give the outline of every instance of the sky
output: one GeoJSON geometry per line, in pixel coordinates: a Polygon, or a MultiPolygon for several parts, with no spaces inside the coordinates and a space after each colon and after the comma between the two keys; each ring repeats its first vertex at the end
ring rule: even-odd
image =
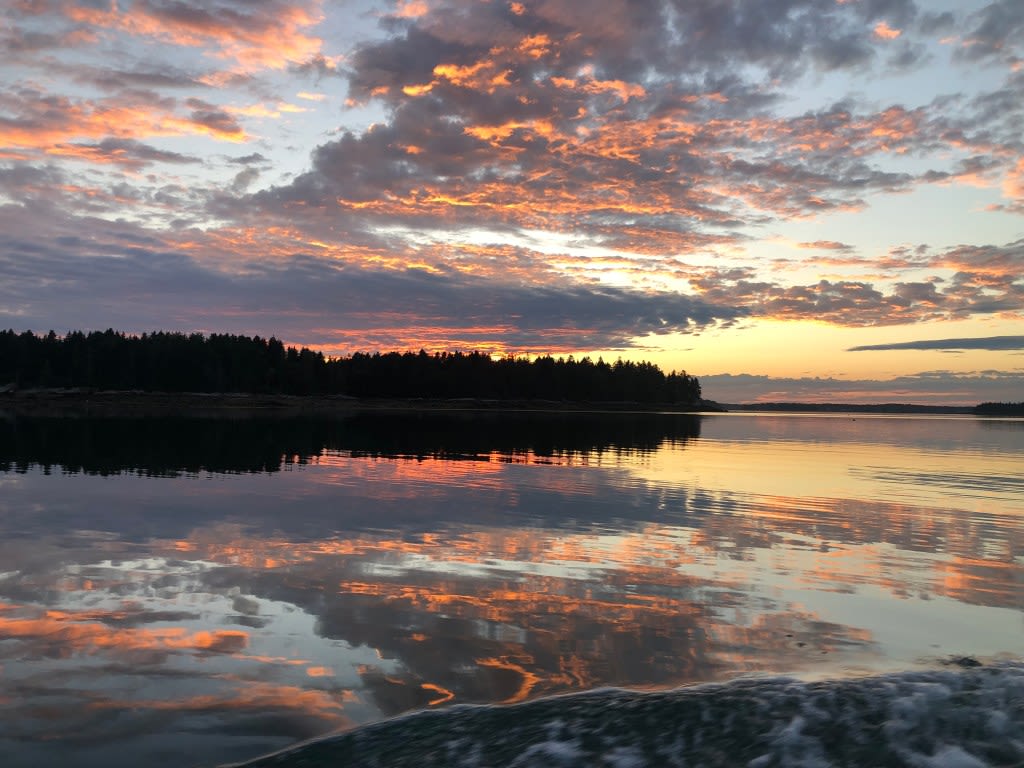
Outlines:
{"type": "Polygon", "coordinates": [[[786,400],[955,404],[1024,399],[1024,3],[1015,0],[261,0],[0,0],[0,327],[32,331],[117,330],[256,334],[334,354],[380,350],[482,350],[492,353],[646,360],[700,377],[705,396],[723,402],[786,400]]]}

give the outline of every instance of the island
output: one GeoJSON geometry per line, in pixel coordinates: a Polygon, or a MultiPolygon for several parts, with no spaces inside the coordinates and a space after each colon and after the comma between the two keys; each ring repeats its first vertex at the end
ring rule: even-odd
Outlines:
{"type": "Polygon", "coordinates": [[[478,351],[429,352],[420,351],[361,352],[333,358],[311,349],[288,346],[274,337],[166,332],[132,335],[110,329],[100,332],[46,333],[0,331],[0,397],[26,407],[58,408],[62,404],[87,402],[95,407],[282,408],[344,408],[352,405],[425,407],[440,404],[450,407],[662,408],[689,411],[715,407],[702,399],[699,380],[683,371],[664,373],[655,363],[568,357],[499,355],[478,351]]]}

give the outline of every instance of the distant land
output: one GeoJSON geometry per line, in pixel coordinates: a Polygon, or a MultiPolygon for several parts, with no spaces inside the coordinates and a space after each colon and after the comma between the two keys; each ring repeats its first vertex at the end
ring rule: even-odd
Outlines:
{"type": "Polygon", "coordinates": [[[17,399],[85,395],[100,392],[121,392],[137,398],[145,393],[234,396],[348,398],[370,401],[405,400],[553,403],[626,404],[694,410],[703,404],[699,380],[684,371],[665,373],[654,363],[569,357],[496,357],[484,352],[358,352],[346,357],[330,358],[306,348],[286,347],[279,339],[218,334],[207,335],[158,332],[136,336],[110,330],[99,332],[37,335],[30,332],[0,331],[0,390],[17,399]]]}
{"type": "Polygon", "coordinates": [[[1014,416],[1024,417],[1024,402],[1009,403],[988,402],[977,405],[973,410],[974,414],[981,415],[1014,416]]]}
{"type": "Polygon", "coordinates": [[[909,413],[934,414],[969,414],[974,412],[974,406],[943,406],[907,403],[862,404],[840,403],[769,402],[767,403],[739,403],[719,404],[728,411],[802,412],[820,412],[827,413],[838,412],[892,414],[909,413]]]}
{"type": "Polygon", "coordinates": [[[974,406],[949,406],[903,403],[866,404],[832,403],[773,402],[769,403],[746,403],[742,404],[718,403],[721,408],[727,411],[839,413],[892,414],[960,414],[1002,416],[1024,416],[1024,403],[984,403],[974,406]]]}

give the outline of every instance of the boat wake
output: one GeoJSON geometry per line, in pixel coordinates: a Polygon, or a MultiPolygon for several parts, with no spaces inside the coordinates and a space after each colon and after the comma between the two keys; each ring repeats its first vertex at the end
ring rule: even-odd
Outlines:
{"type": "Polygon", "coordinates": [[[784,678],[746,679],[659,692],[635,692],[610,688],[505,706],[462,705],[411,714],[316,741],[244,764],[247,768],[336,766],[393,768],[438,766],[538,768],[580,766],[635,768],[671,766],[747,766],[751,768],[841,766],[907,766],[915,768],[973,768],[1024,765],[1024,662],[970,668],[905,672],[866,678],[808,682],[784,678]]]}

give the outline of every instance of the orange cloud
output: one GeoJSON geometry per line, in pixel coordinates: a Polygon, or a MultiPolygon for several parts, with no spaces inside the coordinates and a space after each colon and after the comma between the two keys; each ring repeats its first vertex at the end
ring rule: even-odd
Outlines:
{"type": "Polygon", "coordinates": [[[472,65],[463,66],[443,63],[434,67],[433,74],[439,78],[443,78],[455,86],[474,89],[493,94],[498,87],[507,87],[510,83],[509,79],[510,72],[505,69],[498,69],[499,63],[494,60],[482,60],[472,65]]]}
{"type": "Polygon", "coordinates": [[[635,83],[630,83],[620,80],[601,80],[590,78],[585,78],[581,81],[576,79],[553,76],[550,81],[559,88],[578,89],[589,94],[597,94],[605,92],[615,93],[624,103],[633,98],[642,98],[647,94],[644,87],[635,83]]]}
{"type": "Polygon", "coordinates": [[[234,115],[238,115],[246,117],[265,118],[280,118],[283,113],[305,113],[307,108],[285,102],[279,102],[273,107],[269,107],[263,103],[252,104],[244,107],[228,106],[223,107],[225,112],[234,115]]]}
{"type": "Polygon", "coordinates": [[[415,85],[414,84],[403,86],[402,90],[406,95],[415,97],[430,92],[434,86],[434,82],[415,85]]]}
{"type": "Polygon", "coordinates": [[[902,31],[898,29],[890,27],[887,22],[883,20],[876,25],[873,30],[875,36],[881,39],[890,40],[898,38],[902,33],[902,31]]]}
{"type": "Polygon", "coordinates": [[[527,36],[517,46],[518,51],[532,58],[541,58],[548,52],[552,44],[550,37],[542,32],[538,34],[527,36]]]}
{"type": "Polygon", "coordinates": [[[544,120],[532,120],[524,122],[510,122],[500,125],[489,125],[468,126],[464,128],[464,132],[477,138],[499,145],[510,137],[514,132],[524,129],[547,137],[554,133],[554,127],[551,122],[544,120]]]}
{"type": "Polygon", "coordinates": [[[400,18],[413,19],[421,17],[425,15],[429,12],[430,8],[429,4],[423,0],[399,0],[398,6],[394,15],[400,18]]]}
{"type": "Polygon", "coordinates": [[[1024,158],[1019,158],[1011,170],[1008,171],[1002,186],[1003,193],[1006,198],[1024,203],[1024,158]]]}
{"type": "Polygon", "coordinates": [[[193,110],[187,115],[176,113],[165,101],[155,104],[109,99],[93,101],[76,101],[62,97],[42,98],[29,96],[15,106],[21,112],[14,120],[0,121],[0,146],[34,148],[50,152],[57,145],[80,139],[101,139],[111,137],[125,139],[195,135],[205,135],[218,140],[238,143],[247,140],[246,132],[230,115],[211,105],[193,100],[186,104],[193,110]]]}
{"type": "Polygon", "coordinates": [[[215,57],[235,59],[245,69],[282,69],[290,63],[308,61],[319,54],[322,42],[319,38],[306,35],[302,30],[320,23],[321,17],[298,4],[269,5],[262,11],[256,6],[251,14],[178,6],[154,7],[141,2],[133,5],[130,10],[120,10],[115,3],[108,9],[73,6],[66,10],[67,16],[76,22],[132,35],[152,38],[172,45],[211,48],[215,57]]]}

